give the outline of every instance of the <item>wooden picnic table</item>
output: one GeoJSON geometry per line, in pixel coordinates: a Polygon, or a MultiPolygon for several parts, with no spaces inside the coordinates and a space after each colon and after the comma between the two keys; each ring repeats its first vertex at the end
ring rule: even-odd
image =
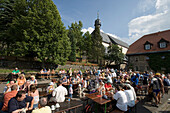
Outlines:
{"type": "MultiPolygon", "coordinates": [[[[99,92],[95,92],[97,93],[87,94],[86,93],[86,97],[87,97],[97,103],[101,105],[104,105],[105,103],[105,113],[106,113],[106,109],[108,101],[109,102],[111,102],[110,98],[109,100],[103,98],[97,95],[99,95],[99,92]]],[[[106,96],[107,95],[110,93],[106,92],[106,96]]]]}
{"type": "MultiPolygon", "coordinates": [[[[52,112],[56,113],[60,113],[65,111],[69,111],[73,109],[75,110],[75,113],[76,113],[76,109],[79,107],[83,106],[82,102],[77,100],[70,100],[72,101],[67,101],[60,103],[59,102],[60,108],[57,108],[52,112]]],[[[47,104],[50,106],[54,105],[55,107],[56,103],[54,102],[50,103],[47,104]]]]}

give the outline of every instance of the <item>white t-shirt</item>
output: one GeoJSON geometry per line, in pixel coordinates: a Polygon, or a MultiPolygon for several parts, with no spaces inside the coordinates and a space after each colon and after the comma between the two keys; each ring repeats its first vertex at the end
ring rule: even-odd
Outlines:
{"type": "Polygon", "coordinates": [[[127,101],[127,98],[125,94],[126,93],[122,91],[118,91],[113,97],[116,101],[117,99],[117,104],[116,105],[119,109],[123,111],[127,111],[127,103],[126,105],[127,101]]]}
{"type": "Polygon", "coordinates": [[[51,113],[51,108],[48,106],[44,106],[46,107],[41,107],[43,108],[33,110],[32,113],[51,113]]]}
{"type": "Polygon", "coordinates": [[[136,100],[136,93],[133,87],[129,84],[124,84],[128,86],[129,86],[131,91],[133,92],[134,100],[136,100]]]}
{"type": "Polygon", "coordinates": [[[127,104],[129,107],[133,107],[135,105],[135,101],[132,90],[126,90],[123,92],[125,92],[127,99],[127,104]]]}
{"type": "Polygon", "coordinates": [[[111,81],[109,82],[113,83],[112,80],[113,79],[109,76],[107,77],[108,81],[111,81]]]}
{"type": "Polygon", "coordinates": [[[117,77],[117,75],[114,71],[112,74],[112,77],[117,77]]]}
{"type": "Polygon", "coordinates": [[[64,102],[65,98],[65,95],[69,94],[68,93],[68,92],[66,88],[62,86],[58,86],[53,92],[52,94],[53,98],[55,95],[56,102],[64,102]]]}

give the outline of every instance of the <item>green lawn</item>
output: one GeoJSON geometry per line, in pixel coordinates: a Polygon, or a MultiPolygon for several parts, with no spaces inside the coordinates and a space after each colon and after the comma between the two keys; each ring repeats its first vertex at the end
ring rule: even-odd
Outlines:
{"type": "MultiPolygon", "coordinates": [[[[0,73],[10,73],[15,69],[0,69],[0,73]]],[[[37,72],[39,71],[31,70],[24,70],[24,72],[37,72]]],[[[20,69],[20,71],[21,71],[21,70],[20,69]]]]}

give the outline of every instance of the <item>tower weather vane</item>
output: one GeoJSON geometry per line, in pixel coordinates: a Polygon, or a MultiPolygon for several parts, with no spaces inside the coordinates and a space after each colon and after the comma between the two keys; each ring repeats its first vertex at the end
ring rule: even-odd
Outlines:
{"type": "Polygon", "coordinates": [[[98,9],[97,15],[97,19],[99,19],[99,11],[98,9]]]}

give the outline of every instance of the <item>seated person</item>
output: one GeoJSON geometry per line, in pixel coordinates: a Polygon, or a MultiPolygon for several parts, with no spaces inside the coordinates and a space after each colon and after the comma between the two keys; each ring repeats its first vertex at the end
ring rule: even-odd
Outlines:
{"type": "Polygon", "coordinates": [[[36,108],[38,108],[39,96],[39,92],[35,85],[36,84],[31,84],[30,87],[30,91],[28,92],[28,96],[30,96],[34,98],[34,102],[33,106],[34,110],[36,108]]]}
{"type": "Polygon", "coordinates": [[[109,91],[112,89],[113,89],[110,81],[107,81],[107,83],[105,85],[106,90],[109,91]]]}
{"type": "Polygon", "coordinates": [[[14,82],[14,80],[11,80],[9,83],[8,82],[4,88],[3,94],[4,92],[4,94],[11,91],[11,89],[12,85],[16,84],[14,82]]]}
{"type": "Polygon", "coordinates": [[[2,109],[2,113],[3,113],[7,112],[8,113],[8,107],[8,103],[11,98],[15,97],[18,91],[17,92],[18,86],[16,85],[17,84],[13,85],[12,84],[11,91],[6,93],[4,96],[4,103],[2,109]]]}
{"type": "Polygon", "coordinates": [[[75,81],[73,77],[71,75],[67,81],[69,83],[75,83],[75,81]]]}
{"type": "Polygon", "coordinates": [[[113,83],[112,80],[111,75],[110,77],[107,73],[106,75],[106,79],[109,81],[111,82],[109,83],[113,83]]]}
{"type": "Polygon", "coordinates": [[[25,76],[25,74],[24,70],[21,70],[21,74],[24,74],[25,76]]]}
{"type": "Polygon", "coordinates": [[[33,105],[34,101],[33,97],[27,96],[26,97],[26,92],[24,91],[18,91],[17,95],[15,97],[11,98],[8,104],[8,112],[11,113],[16,113],[21,112],[27,110],[25,111],[29,110],[32,110],[33,109],[33,105]]]}
{"type": "Polygon", "coordinates": [[[12,78],[18,78],[19,73],[20,75],[20,70],[19,72],[18,68],[14,68],[16,69],[12,71],[12,78]]]}
{"type": "Polygon", "coordinates": [[[80,78],[77,73],[75,77],[75,82],[79,83],[80,82],[80,78]]]}
{"type": "Polygon", "coordinates": [[[37,80],[36,80],[34,75],[32,75],[31,78],[30,83],[33,84],[37,85],[38,84],[37,80]]]}
{"type": "Polygon", "coordinates": [[[24,83],[25,84],[21,86],[20,89],[20,90],[24,90],[27,94],[30,89],[30,84],[31,86],[30,80],[28,80],[24,83]]]}
{"type": "Polygon", "coordinates": [[[62,84],[66,84],[67,82],[67,77],[65,75],[62,80],[62,84]]]}
{"type": "Polygon", "coordinates": [[[54,83],[52,82],[50,82],[47,88],[47,95],[48,93],[47,97],[48,95],[48,99],[49,101],[52,96],[52,93],[55,88],[54,87],[54,83]]]}
{"type": "Polygon", "coordinates": [[[20,70],[19,72],[18,68],[14,68],[16,69],[12,71],[12,74],[15,75],[19,75],[20,74],[20,70]]]}
{"type": "Polygon", "coordinates": [[[17,83],[19,87],[23,85],[26,81],[25,75],[23,74],[19,75],[19,76],[17,80],[17,83]]]}
{"type": "Polygon", "coordinates": [[[58,87],[55,89],[54,90],[52,93],[52,96],[55,97],[55,101],[58,102],[64,102],[65,98],[65,95],[69,94],[68,93],[67,89],[66,88],[62,86],[62,82],[60,80],[58,83],[58,87]]]}
{"type": "Polygon", "coordinates": [[[104,84],[100,79],[99,82],[99,88],[97,90],[98,92],[102,92],[100,91],[104,92],[106,90],[104,86],[104,84]]]}
{"type": "Polygon", "coordinates": [[[51,74],[51,70],[49,69],[48,68],[47,75],[47,79],[51,79],[51,75],[49,74],[51,74]]]}
{"type": "Polygon", "coordinates": [[[126,110],[127,112],[127,103],[126,105],[127,101],[127,98],[125,92],[122,91],[122,87],[120,85],[116,85],[116,89],[119,90],[114,94],[113,99],[117,100],[116,106],[117,108],[118,109],[125,112],[126,110]]]}
{"type": "Polygon", "coordinates": [[[52,68],[51,75],[55,75],[55,70],[53,69],[52,68]]]}
{"type": "Polygon", "coordinates": [[[43,98],[45,97],[42,98],[39,100],[38,109],[33,110],[32,113],[51,113],[51,110],[49,106],[45,106],[47,105],[47,98],[43,98]]]}
{"type": "Polygon", "coordinates": [[[131,88],[126,85],[125,84],[123,88],[125,93],[125,94],[127,98],[127,103],[128,107],[133,107],[135,104],[135,97],[131,89],[129,89],[131,88]]]}

